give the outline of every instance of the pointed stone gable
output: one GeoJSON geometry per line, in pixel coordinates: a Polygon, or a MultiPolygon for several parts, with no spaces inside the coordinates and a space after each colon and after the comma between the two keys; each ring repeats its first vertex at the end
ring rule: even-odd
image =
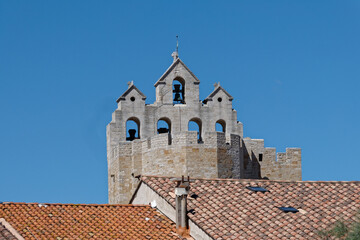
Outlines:
{"type": "Polygon", "coordinates": [[[146,96],[132,83],[128,86],[130,87],[117,99],[117,103],[121,102],[119,101],[124,101],[127,95],[131,93],[132,91],[136,91],[141,97],[142,100],[146,100],[146,96]]]}
{"type": "Polygon", "coordinates": [[[170,66],[165,72],[154,85],[155,87],[160,84],[165,84],[165,78],[180,64],[190,73],[195,80],[195,83],[200,83],[200,81],[191,71],[183,62],[180,58],[177,58],[177,60],[173,62],[170,66]]]}
{"type": "Polygon", "coordinates": [[[221,91],[224,92],[225,95],[228,96],[230,101],[234,100],[233,99],[233,98],[225,89],[220,86],[220,84],[216,84],[215,90],[203,101],[213,101],[213,97],[216,96],[217,93],[221,91]]]}

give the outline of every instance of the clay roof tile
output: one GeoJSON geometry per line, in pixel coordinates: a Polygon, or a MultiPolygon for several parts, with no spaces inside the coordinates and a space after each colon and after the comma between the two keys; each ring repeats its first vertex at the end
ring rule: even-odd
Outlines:
{"type": "MultiPolygon", "coordinates": [[[[307,182],[256,180],[216,179],[195,179],[191,184],[191,192],[196,193],[199,197],[188,202],[188,209],[194,209],[195,214],[188,214],[189,218],[213,238],[218,239],[318,239],[316,232],[331,227],[339,218],[347,221],[354,220],[357,212],[360,208],[360,182],[307,182]],[[248,186],[262,186],[270,192],[253,192],[245,187],[248,186]],[[297,213],[285,213],[277,207],[293,207],[299,209],[297,213]]],[[[142,181],[149,186],[157,186],[161,181],[162,191],[156,191],[165,199],[174,188],[170,178],[146,176],[142,177],[142,181]]],[[[172,197],[169,202],[175,208],[175,202],[172,197]]]]}
{"type": "MultiPolygon", "coordinates": [[[[175,233],[176,228],[174,223],[151,207],[146,205],[112,205],[106,204],[102,205],[94,204],[49,204],[27,203],[9,203],[7,204],[0,204],[0,218],[6,219],[17,232],[26,239],[85,239],[89,238],[100,239],[108,238],[115,239],[179,239],[175,233]]],[[[1,238],[2,228],[0,224],[0,240],[12,240],[12,238],[1,238]]]]}

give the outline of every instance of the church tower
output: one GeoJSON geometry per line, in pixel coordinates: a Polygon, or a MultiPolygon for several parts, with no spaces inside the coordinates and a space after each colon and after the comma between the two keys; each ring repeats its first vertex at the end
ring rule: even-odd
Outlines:
{"type": "Polygon", "coordinates": [[[232,107],[233,98],[219,83],[215,84],[213,92],[202,102],[199,98],[199,80],[189,69],[178,56],[176,51],[172,55],[174,61],[154,85],[156,90],[156,101],[152,104],[145,104],[146,97],[132,82],[128,82],[128,88],[117,100],[118,106],[112,116],[112,120],[107,127],[107,149],[108,171],[109,203],[128,203],[138,183],[137,175],[176,176],[182,175],[199,178],[262,178],[276,180],[301,180],[301,148],[287,148],[285,153],[276,153],[275,148],[264,148],[264,139],[243,138],[243,124],[237,120],[237,112],[232,107]],[[133,124],[134,128],[126,130],[129,123],[133,124]],[[196,131],[192,131],[191,126],[195,126],[196,131]]]}

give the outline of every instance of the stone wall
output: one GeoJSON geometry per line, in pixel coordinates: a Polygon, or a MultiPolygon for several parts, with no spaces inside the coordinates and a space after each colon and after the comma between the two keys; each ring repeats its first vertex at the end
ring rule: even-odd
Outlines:
{"type": "Polygon", "coordinates": [[[202,143],[198,143],[197,132],[187,131],[170,134],[164,133],[145,139],[140,139],[129,142],[121,142],[114,148],[109,157],[109,203],[127,203],[131,197],[138,184],[136,177],[138,175],[170,176],[179,177],[183,175],[198,178],[267,178],[273,180],[301,180],[301,149],[297,148],[288,148],[285,153],[276,153],[275,148],[264,148],[264,140],[247,138],[243,139],[236,135],[231,135],[231,141],[227,142],[225,134],[220,132],[208,132],[204,134],[202,143]],[[262,159],[259,158],[262,153],[262,159]]]}
{"type": "Polygon", "coordinates": [[[113,150],[109,157],[109,203],[127,203],[132,195],[137,186],[136,176],[141,174],[145,175],[166,176],[188,176],[200,178],[229,178],[240,177],[240,158],[239,143],[240,138],[236,136],[231,137],[232,141],[226,142],[225,134],[220,132],[213,132],[205,133],[203,139],[203,143],[198,143],[197,132],[187,131],[170,134],[160,134],[144,140],[135,140],[131,142],[124,142],[120,143],[113,150]]]}
{"type": "Polygon", "coordinates": [[[276,148],[264,148],[264,139],[254,139],[246,138],[243,139],[244,147],[243,147],[245,154],[244,158],[248,167],[253,169],[247,171],[245,178],[267,178],[273,180],[291,180],[298,181],[302,180],[301,157],[301,148],[287,148],[285,153],[276,153],[276,148]],[[255,168],[259,168],[259,176],[253,175],[257,172],[253,170],[255,168]],[[262,159],[260,159],[260,154],[262,154],[262,159]]]}

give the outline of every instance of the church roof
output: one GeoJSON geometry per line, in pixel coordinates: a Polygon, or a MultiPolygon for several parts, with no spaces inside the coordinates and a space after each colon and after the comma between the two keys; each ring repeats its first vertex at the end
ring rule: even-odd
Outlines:
{"type": "Polygon", "coordinates": [[[154,85],[155,87],[165,79],[168,75],[178,64],[182,64],[187,71],[193,76],[196,81],[196,82],[200,82],[200,81],[192,72],[183,62],[180,58],[177,58],[170,66],[165,72],[154,85]]]}
{"type": "MultiPolygon", "coordinates": [[[[175,224],[166,217],[147,205],[112,205],[106,204],[102,205],[96,204],[49,204],[27,203],[0,203],[0,218],[4,218],[21,235],[26,239],[86,239],[90,238],[95,239],[179,239],[176,233],[175,224]]],[[[3,232],[0,224],[0,240],[3,232]]],[[[14,239],[9,237],[3,239],[7,240],[14,239]]]]}
{"type": "MultiPolygon", "coordinates": [[[[356,220],[356,214],[360,208],[360,182],[313,182],[301,181],[295,182],[259,180],[211,179],[193,179],[190,185],[190,192],[188,200],[189,219],[214,239],[319,239],[317,231],[329,229],[338,220],[343,220],[347,222],[356,220]],[[264,188],[265,192],[259,188],[249,189],[250,186],[264,188]],[[292,213],[293,209],[287,207],[295,208],[298,212],[292,213]],[[286,207],[283,211],[280,207],[286,207]]],[[[174,183],[167,177],[142,176],[142,181],[168,202],[175,209],[174,183]]]]}

